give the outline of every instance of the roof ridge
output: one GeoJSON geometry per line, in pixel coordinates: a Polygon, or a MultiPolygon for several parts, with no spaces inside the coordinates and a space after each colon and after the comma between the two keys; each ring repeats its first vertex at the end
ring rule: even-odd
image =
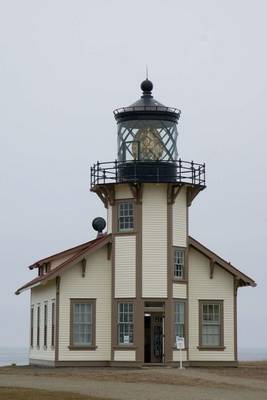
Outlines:
{"type": "MultiPolygon", "coordinates": [[[[75,250],[79,251],[81,247],[82,248],[86,248],[89,245],[98,240],[100,238],[96,238],[90,241],[86,242],[85,242],[79,245],[77,245],[68,249],[66,249],[57,253],[55,253],[47,257],[43,258],[28,266],[29,269],[33,269],[37,267],[39,265],[37,264],[43,263],[47,261],[49,261],[64,255],[65,254],[71,253],[75,251],[75,250]]],[[[106,233],[102,235],[105,236],[109,235],[106,233]]]]}
{"type": "Polygon", "coordinates": [[[76,252],[76,253],[53,269],[48,272],[44,275],[39,276],[35,278],[18,289],[15,293],[16,294],[18,295],[23,290],[28,288],[33,284],[46,280],[52,277],[57,274],[58,271],[62,269],[66,266],[70,264],[89,250],[94,249],[95,246],[101,244],[101,243],[107,241],[108,238],[110,242],[110,239],[112,235],[110,234],[105,234],[88,243],[87,246],[80,251],[76,252]]]}

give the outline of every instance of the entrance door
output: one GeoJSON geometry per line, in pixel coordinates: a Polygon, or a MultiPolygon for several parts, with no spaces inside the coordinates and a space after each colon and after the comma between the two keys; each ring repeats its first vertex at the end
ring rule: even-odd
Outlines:
{"type": "Polygon", "coordinates": [[[163,313],[146,313],[145,316],[144,327],[145,325],[145,363],[162,363],[163,361],[163,313]]]}

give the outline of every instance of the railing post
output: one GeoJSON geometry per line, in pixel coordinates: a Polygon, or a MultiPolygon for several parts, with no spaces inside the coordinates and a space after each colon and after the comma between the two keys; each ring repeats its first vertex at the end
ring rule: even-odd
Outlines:
{"type": "Polygon", "coordinates": [[[191,161],[191,165],[192,177],[192,184],[196,183],[195,182],[195,174],[194,165],[193,161],[191,161]]]}
{"type": "Polygon", "coordinates": [[[97,178],[96,178],[97,180],[97,184],[99,184],[99,176],[100,170],[99,166],[100,164],[98,160],[97,163],[97,178]]]}
{"type": "Polygon", "coordinates": [[[115,183],[117,183],[118,177],[118,164],[117,166],[118,162],[119,161],[115,160],[115,183]]]}
{"type": "Polygon", "coordinates": [[[178,170],[179,182],[181,182],[182,178],[182,162],[181,158],[179,158],[178,163],[178,170]]]}

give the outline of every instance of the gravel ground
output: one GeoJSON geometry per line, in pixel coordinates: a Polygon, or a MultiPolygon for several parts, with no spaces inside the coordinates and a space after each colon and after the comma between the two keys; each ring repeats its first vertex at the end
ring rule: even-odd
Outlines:
{"type": "Polygon", "coordinates": [[[19,387],[72,392],[90,396],[102,397],[107,399],[126,400],[209,400],[267,400],[267,363],[252,363],[237,369],[188,369],[182,370],[170,368],[145,368],[137,370],[125,370],[110,368],[59,368],[55,369],[32,367],[18,367],[0,368],[0,386],[19,387]]]}

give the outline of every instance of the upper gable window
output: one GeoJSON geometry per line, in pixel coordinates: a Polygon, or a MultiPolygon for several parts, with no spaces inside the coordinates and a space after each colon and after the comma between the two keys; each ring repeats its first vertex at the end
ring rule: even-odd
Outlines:
{"type": "Polygon", "coordinates": [[[132,231],[134,228],[134,206],[133,201],[124,201],[118,203],[118,230],[119,232],[132,231]]]}
{"type": "Polygon", "coordinates": [[[174,251],[174,278],[179,280],[180,278],[181,280],[185,278],[185,251],[184,249],[176,248],[174,251]]]}

